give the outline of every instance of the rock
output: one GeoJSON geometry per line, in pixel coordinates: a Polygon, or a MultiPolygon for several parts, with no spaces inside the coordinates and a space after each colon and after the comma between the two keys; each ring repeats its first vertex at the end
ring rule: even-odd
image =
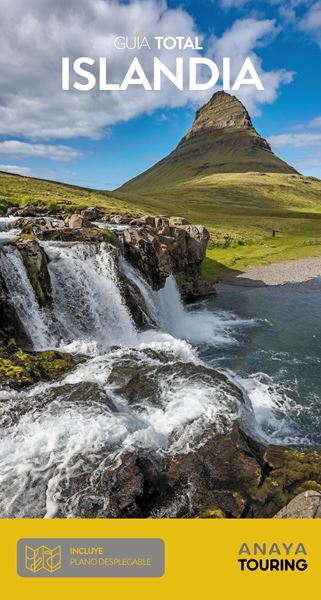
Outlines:
{"type": "Polygon", "coordinates": [[[2,341],[12,338],[16,338],[17,342],[25,347],[31,347],[31,342],[22,324],[10,297],[5,281],[0,272],[0,338],[2,341]]]}
{"type": "Polygon", "coordinates": [[[45,215],[48,215],[48,208],[44,206],[31,205],[27,205],[23,207],[10,207],[7,211],[7,216],[11,216],[11,215],[15,216],[28,217],[33,217],[45,215]]]}
{"type": "Polygon", "coordinates": [[[88,219],[84,214],[76,214],[76,213],[69,216],[65,219],[65,226],[71,229],[74,229],[89,228],[91,225],[88,219]]]}
{"type": "Polygon", "coordinates": [[[0,400],[0,408],[3,416],[5,410],[5,420],[6,426],[11,426],[18,422],[21,417],[31,411],[41,411],[51,404],[52,404],[51,412],[53,413],[62,406],[67,411],[74,408],[75,404],[83,403],[88,407],[91,403],[95,406],[99,404],[102,415],[109,412],[118,412],[112,400],[102,388],[97,383],[89,382],[76,382],[78,383],[57,385],[47,388],[45,394],[42,393],[35,395],[22,394],[18,404],[14,403],[8,403],[3,407],[0,400]]]}
{"type": "Polygon", "coordinates": [[[116,214],[118,215],[114,215],[110,216],[109,221],[112,224],[125,224],[123,225],[129,224],[132,218],[132,217],[126,214],[116,214]]]}
{"type": "Polygon", "coordinates": [[[169,233],[169,219],[166,217],[155,217],[154,222],[155,220],[155,227],[157,230],[161,230],[164,235],[166,235],[167,230],[169,233]]]}
{"type": "Polygon", "coordinates": [[[133,221],[138,228],[130,227],[123,232],[124,248],[125,256],[144,276],[153,289],[158,290],[164,287],[167,278],[170,274],[174,275],[183,298],[188,300],[213,293],[214,289],[202,279],[201,270],[201,265],[206,253],[207,244],[209,239],[209,233],[203,226],[187,225],[182,224],[178,227],[172,227],[168,225],[168,218],[151,217],[146,225],[141,223],[143,219],[147,222],[146,217],[133,221]]]}
{"type": "Polygon", "coordinates": [[[122,297],[125,302],[136,325],[140,328],[149,328],[155,326],[148,314],[148,312],[145,301],[140,292],[139,288],[122,273],[118,273],[121,285],[122,297]]]}
{"type": "Polygon", "coordinates": [[[17,388],[33,384],[40,381],[48,381],[57,379],[75,366],[75,360],[72,356],[62,352],[55,351],[33,352],[27,352],[18,347],[14,341],[10,341],[6,344],[0,343],[0,384],[5,385],[10,385],[17,388]]]}
{"type": "Polygon", "coordinates": [[[182,217],[178,217],[172,216],[169,220],[169,225],[172,227],[176,227],[184,225],[190,225],[190,223],[187,219],[182,217]]]}
{"type": "Polygon", "coordinates": [[[86,208],[81,211],[81,215],[88,221],[94,221],[98,220],[104,215],[103,211],[95,207],[90,207],[86,208]]]}
{"type": "Polygon", "coordinates": [[[159,473],[160,467],[155,466],[153,460],[141,453],[132,453],[128,452],[123,454],[115,462],[102,468],[98,469],[98,473],[92,471],[89,464],[81,474],[72,475],[60,482],[59,498],[61,506],[59,516],[76,516],[84,518],[140,518],[148,515],[155,502],[155,498],[164,498],[164,489],[162,479],[159,473]]]}
{"type": "Polygon", "coordinates": [[[39,303],[41,306],[45,306],[51,303],[52,298],[51,295],[51,285],[50,276],[48,270],[48,260],[45,252],[34,237],[27,235],[20,235],[12,244],[19,250],[29,278],[34,290],[39,303]]]}
{"type": "Polygon", "coordinates": [[[288,518],[321,518],[321,493],[313,490],[309,490],[296,496],[282,509],[273,517],[276,518],[281,519],[288,518]]]}
{"type": "Polygon", "coordinates": [[[258,517],[273,517],[278,511],[289,503],[296,495],[309,490],[321,491],[321,449],[304,451],[300,451],[281,446],[271,445],[265,451],[262,457],[262,468],[265,474],[262,480],[262,484],[258,489],[251,492],[252,504],[251,516],[258,517]]]}
{"type": "Polygon", "coordinates": [[[172,270],[171,258],[166,245],[157,235],[153,228],[147,226],[136,229],[131,228],[124,231],[123,235],[125,256],[134,266],[140,270],[153,289],[161,289],[165,284],[166,278],[171,274],[172,270]]]}
{"type": "Polygon", "coordinates": [[[236,425],[230,433],[210,439],[200,448],[187,454],[177,455],[169,459],[166,471],[172,494],[181,498],[180,516],[195,516],[228,517],[239,518],[243,516],[250,498],[248,490],[259,487],[262,475],[260,466],[255,456],[236,425]]]}
{"type": "Polygon", "coordinates": [[[79,242],[98,243],[105,242],[117,248],[119,247],[119,241],[117,235],[113,232],[106,229],[92,227],[86,228],[88,227],[74,229],[68,228],[58,228],[50,230],[43,230],[39,235],[40,239],[45,240],[72,242],[79,242]]]}

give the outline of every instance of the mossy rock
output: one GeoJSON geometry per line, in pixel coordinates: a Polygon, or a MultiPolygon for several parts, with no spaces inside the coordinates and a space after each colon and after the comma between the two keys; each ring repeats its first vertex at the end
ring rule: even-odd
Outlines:
{"type": "Polygon", "coordinates": [[[265,466],[270,472],[264,479],[262,485],[255,489],[250,490],[249,494],[254,506],[255,516],[272,516],[298,494],[304,491],[309,490],[321,491],[321,450],[301,451],[291,449],[279,446],[270,446],[263,455],[265,466]]]}
{"type": "Polygon", "coordinates": [[[120,244],[118,236],[112,231],[104,228],[99,228],[99,232],[103,235],[104,241],[117,248],[119,248],[120,244]]]}
{"type": "Polygon", "coordinates": [[[34,290],[35,294],[40,306],[45,306],[51,303],[52,298],[51,295],[51,285],[50,276],[48,270],[48,259],[43,249],[35,238],[31,235],[24,233],[16,238],[12,243],[19,251],[29,278],[31,284],[34,290]]]}
{"type": "Polygon", "coordinates": [[[12,385],[15,387],[19,387],[36,383],[40,381],[49,381],[57,379],[73,368],[76,364],[74,358],[69,354],[53,350],[41,352],[26,352],[22,350],[16,345],[14,339],[5,344],[0,342],[0,384],[5,385],[12,385]]]}
{"type": "Polygon", "coordinates": [[[199,516],[199,518],[216,519],[221,519],[227,517],[221,508],[214,506],[204,510],[199,516]]]}

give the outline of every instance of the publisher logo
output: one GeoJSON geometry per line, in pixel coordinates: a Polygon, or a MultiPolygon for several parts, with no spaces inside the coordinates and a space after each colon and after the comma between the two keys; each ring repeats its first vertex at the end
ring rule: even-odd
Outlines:
{"type": "Polygon", "coordinates": [[[111,538],[65,538],[61,539],[22,539],[18,541],[17,550],[17,572],[22,577],[108,577],[161,577],[164,572],[164,543],[161,539],[111,538]]]}

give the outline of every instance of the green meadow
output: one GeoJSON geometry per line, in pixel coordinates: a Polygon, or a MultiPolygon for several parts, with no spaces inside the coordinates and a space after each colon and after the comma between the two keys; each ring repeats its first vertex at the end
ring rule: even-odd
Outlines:
{"type": "Polygon", "coordinates": [[[148,213],[184,216],[193,223],[203,224],[210,230],[211,238],[206,259],[203,268],[205,277],[213,282],[226,270],[242,271],[250,264],[268,264],[282,260],[321,255],[321,181],[311,177],[304,177],[298,174],[262,173],[220,173],[177,181],[171,185],[171,180],[159,181],[157,186],[140,186],[139,192],[127,185],[113,192],[94,190],[42,180],[0,173],[0,209],[4,210],[11,205],[39,204],[48,205],[52,213],[62,209],[69,211],[95,205],[108,211],[127,212],[136,216],[148,213]]]}

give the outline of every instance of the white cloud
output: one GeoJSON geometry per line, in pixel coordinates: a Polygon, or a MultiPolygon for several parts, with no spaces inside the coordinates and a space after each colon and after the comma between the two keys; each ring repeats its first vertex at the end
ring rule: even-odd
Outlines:
{"type": "Polygon", "coordinates": [[[251,18],[235,21],[232,27],[224,32],[220,38],[213,38],[211,45],[211,53],[216,60],[226,56],[232,56],[236,57],[232,64],[232,75],[235,76],[246,57],[250,56],[262,81],[265,88],[263,92],[259,92],[251,86],[247,86],[242,88],[237,92],[237,96],[243,101],[250,112],[255,115],[260,113],[260,105],[266,103],[273,103],[276,99],[280,85],[290,83],[294,77],[294,73],[282,69],[270,71],[264,71],[261,60],[258,55],[253,50],[277,36],[278,29],[274,20],[258,20],[251,18]]]}
{"type": "Polygon", "coordinates": [[[277,148],[281,148],[286,146],[290,146],[293,148],[302,148],[310,146],[321,146],[321,133],[284,133],[286,134],[274,135],[270,136],[268,140],[272,147],[277,148]]]}
{"type": "Polygon", "coordinates": [[[0,154],[13,156],[15,157],[19,156],[30,157],[41,157],[52,160],[61,161],[65,161],[74,160],[83,156],[80,152],[68,146],[62,145],[38,144],[13,140],[0,142],[0,154]]]}
{"type": "Polygon", "coordinates": [[[235,8],[237,8],[249,3],[252,0],[221,0],[221,5],[222,7],[228,9],[237,7],[235,8]]]}
{"type": "Polygon", "coordinates": [[[14,174],[18,174],[27,176],[31,174],[31,169],[28,167],[23,167],[18,165],[14,165],[0,164],[0,171],[2,171],[14,174]]]}
{"type": "Polygon", "coordinates": [[[319,45],[321,46],[321,0],[319,0],[313,4],[300,24],[301,29],[307,33],[313,36],[319,45]]]}
{"type": "MultiPolygon", "coordinates": [[[[113,43],[115,35],[128,35],[132,38],[137,30],[151,39],[156,35],[181,35],[194,37],[199,33],[191,16],[183,8],[169,9],[165,0],[131,0],[127,3],[116,0],[37,0],[2,0],[0,28],[0,135],[23,136],[35,139],[59,138],[63,139],[81,136],[97,138],[105,135],[108,126],[157,109],[183,106],[190,102],[198,104],[209,99],[209,94],[188,91],[180,92],[169,82],[165,82],[161,92],[153,91],[147,92],[134,85],[124,92],[89,92],[61,92],[61,57],[68,56],[72,59],[81,56],[90,56],[96,59],[101,56],[109,56],[109,81],[119,82],[125,74],[134,55],[138,55],[148,78],[152,75],[152,56],[156,53],[145,49],[136,52],[116,50],[113,43]]],[[[239,22],[214,43],[217,50],[232,51],[238,65],[248,52],[259,67],[266,89],[264,94],[259,92],[252,86],[242,95],[250,110],[257,110],[259,104],[275,101],[280,85],[292,79],[289,73],[278,70],[264,72],[261,62],[254,50],[264,35],[276,29],[271,21],[257,21],[253,19],[239,22]]],[[[172,69],[177,55],[194,56],[198,53],[191,49],[183,53],[179,51],[158,51],[157,56],[172,69]]]]}
{"type": "Polygon", "coordinates": [[[315,118],[309,123],[309,127],[314,128],[321,128],[321,116],[315,118]]]}

